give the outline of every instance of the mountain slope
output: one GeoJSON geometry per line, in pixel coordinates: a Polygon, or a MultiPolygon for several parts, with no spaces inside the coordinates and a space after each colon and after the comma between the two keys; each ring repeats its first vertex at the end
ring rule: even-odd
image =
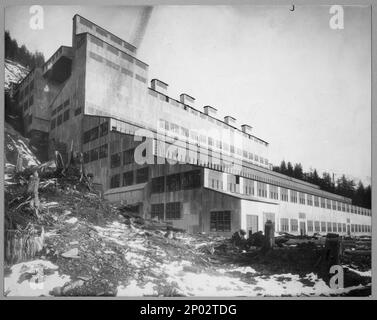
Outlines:
{"type": "Polygon", "coordinates": [[[11,83],[18,83],[29,73],[29,69],[14,61],[7,59],[5,59],[5,83],[4,88],[5,86],[5,91],[9,91],[11,83]]]}

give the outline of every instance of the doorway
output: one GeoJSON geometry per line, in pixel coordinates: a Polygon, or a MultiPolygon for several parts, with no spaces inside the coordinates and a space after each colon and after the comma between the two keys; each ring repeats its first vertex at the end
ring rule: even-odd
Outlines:
{"type": "Polygon", "coordinates": [[[246,217],[246,229],[247,235],[254,233],[258,231],[258,215],[247,214],[246,217]]]}

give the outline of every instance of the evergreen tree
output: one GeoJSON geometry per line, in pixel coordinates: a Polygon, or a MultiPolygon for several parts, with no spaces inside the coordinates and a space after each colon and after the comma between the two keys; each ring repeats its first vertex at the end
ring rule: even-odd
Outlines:
{"type": "Polygon", "coordinates": [[[304,177],[303,170],[301,163],[296,163],[293,170],[293,177],[297,178],[298,179],[303,180],[304,177]]]}
{"type": "Polygon", "coordinates": [[[280,173],[285,174],[287,173],[287,169],[285,161],[283,160],[280,165],[280,173]]]}
{"type": "Polygon", "coordinates": [[[288,162],[287,167],[287,172],[286,174],[291,177],[293,177],[293,167],[291,162],[288,162]]]}

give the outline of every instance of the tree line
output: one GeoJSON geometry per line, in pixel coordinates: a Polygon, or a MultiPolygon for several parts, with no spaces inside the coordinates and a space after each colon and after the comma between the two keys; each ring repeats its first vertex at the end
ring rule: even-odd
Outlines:
{"type": "Polygon", "coordinates": [[[35,67],[39,67],[43,65],[45,61],[44,56],[42,52],[36,51],[34,53],[30,52],[24,44],[20,46],[15,39],[12,38],[9,31],[5,31],[5,58],[15,61],[28,68],[28,69],[32,69],[35,67]]]}
{"type": "Polygon", "coordinates": [[[352,179],[347,178],[344,174],[335,180],[329,172],[323,172],[321,177],[316,169],[309,172],[304,172],[301,163],[292,164],[291,162],[286,162],[283,160],[279,166],[274,166],[272,171],[278,172],[291,177],[311,183],[319,186],[321,190],[327,191],[333,193],[346,197],[351,198],[353,204],[359,206],[367,208],[371,208],[371,185],[366,186],[360,181],[357,183],[352,179]]]}

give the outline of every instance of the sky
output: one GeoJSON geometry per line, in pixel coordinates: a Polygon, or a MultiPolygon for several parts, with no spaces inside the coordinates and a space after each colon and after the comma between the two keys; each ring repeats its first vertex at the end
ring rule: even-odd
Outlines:
{"type": "Polygon", "coordinates": [[[252,126],[254,134],[270,143],[269,160],[276,166],[282,160],[301,163],[305,171],[316,168],[320,173],[324,171],[334,173],[336,179],[343,173],[356,180],[369,184],[371,175],[371,21],[370,8],[365,6],[344,6],[344,29],[330,29],[329,21],[332,16],[329,6],[295,6],[293,13],[288,6],[159,6],[153,7],[149,20],[143,7],[44,6],[44,29],[32,30],[29,26],[30,17],[29,6],[7,8],[5,14],[5,27],[20,44],[24,44],[32,51],[37,50],[43,52],[47,61],[60,45],[71,45],[72,17],[76,12],[133,44],[139,43],[137,57],[149,65],[149,79],[157,78],[169,84],[168,92],[171,97],[178,98],[180,93],[186,93],[196,98],[196,108],[208,105],[218,108],[218,118],[230,115],[236,118],[238,126],[245,123],[252,126]],[[144,37],[140,40],[140,24],[147,21],[144,37]]]}

